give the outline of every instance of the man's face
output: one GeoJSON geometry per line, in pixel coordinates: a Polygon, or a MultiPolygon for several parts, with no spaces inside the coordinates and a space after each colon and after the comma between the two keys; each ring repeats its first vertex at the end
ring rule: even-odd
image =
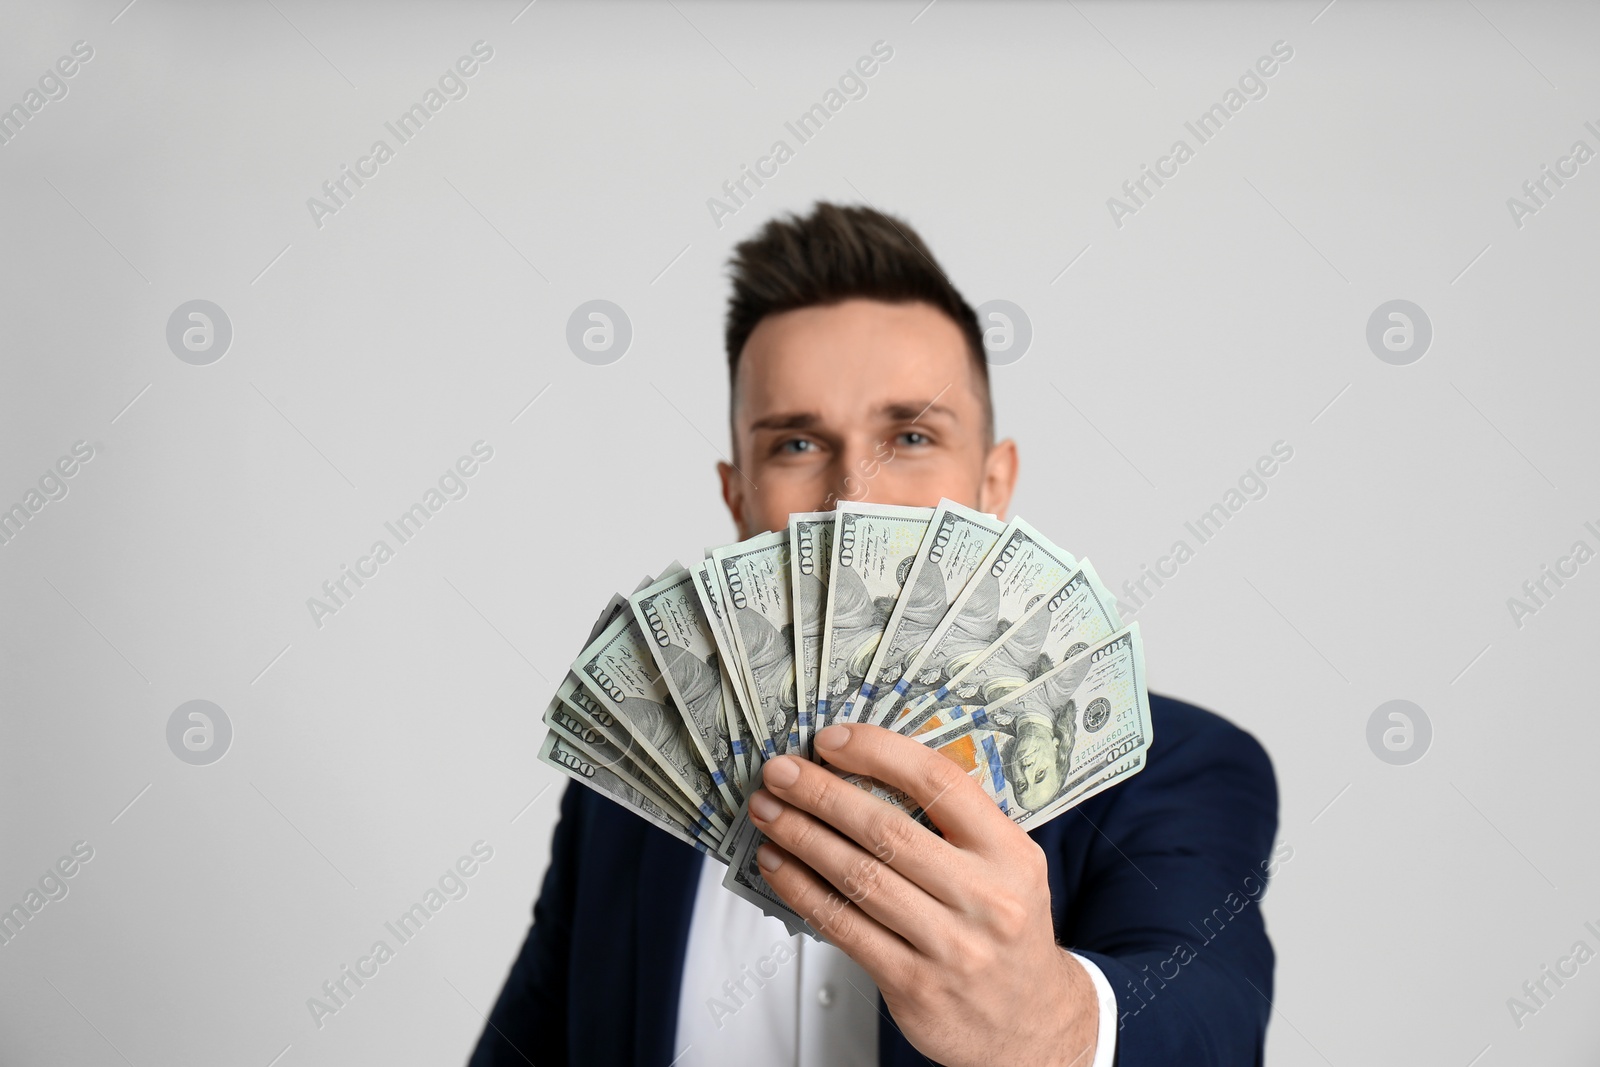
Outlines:
{"type": "Polygon", "coordinates": [[[785,527],[790,513],[831,509],[839,500],[933,506],[943,497],[1004,517],[1017,473],[1016,448],[1009,439],[988,447],[984,405],[963,334],[951,319],[929,305],[854,299],[767,316],[752,332],[742,352],[733,401],[734,462],[719,464],[725,500],[743,537],[785,527]]]}

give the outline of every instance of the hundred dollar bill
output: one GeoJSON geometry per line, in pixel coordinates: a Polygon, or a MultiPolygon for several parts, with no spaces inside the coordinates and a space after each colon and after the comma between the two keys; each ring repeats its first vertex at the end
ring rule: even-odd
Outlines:
{"type": "Polygon", "coordinates": [[[726,667],[721,661],[720,649],[718,655],[718,689],[722,707],[721,713],[727,724],[730,751],[740,795],[746,794],[751,771],[750,741],[735,701],[726,667]]]}
{"type": "Polygon", "coordinates": [[[544,721],[553,728],[560,728],[568,737],[591,745],[597,749],[596,758],[608,761],[607,765],[625,767],[622,763],[612,761],[611,753],[621,758],[631,772],[624,775],[646,783],[668,798],[692,820],[706,820],[697,805],[675,785],[606,708],[602,707],[577,677],[569,673],[545,713],[544,721]],[[604,747],[592,745],[594,735],[604,739],[604,747]]]}
{"type": "Polygon", "coordinates": [[[792,639],[793,619],[790,591],[790,549],[787,529],[763,533],[729,546],[713,550],[712,561],[727,597],[723,601],[746,690],[752,700],[755,717],[779,754],[799,745],[796,729],[798,707],[795,665],[792,639]]]}
{"type": "Polygon", "coordinates": [[[743,672],[737,667],[738,651],[734,639],[731,622],[726,609],[727,597],[716,568],[707,551],[709,557],[691,569],[696,579],[695,588],[712,629],[743,725],[760,759],[770,758],[777,753],[771,738],[765,734],[754,704],[745,687],[743,672]]]}
{"type": "Polygon", "coordinates": [[[733,762],[733,741],[723,700],[718,654],[708,621],[694,589],[694,575],[682,569],[631,595],[629,602],[636,620],[650,642],[650,648],[669,692],[683,716],[690,737],[731,812],[743,803],[741,772],[733,762]]]}
{"type": "MultiPolygon", "coordinates": [[[[659,769],[640,749],[630,734],[603,708],[596,702],[577,676],[569,670],[542,718],[548,726],[564,728],[569,738],[583,740],[596,736],[604,738],[606,750],[620,753],[630,768],[649,780],[649,785],[668,797],[692,819],[703,819],[689,799],[669,783],[659,769]]],[[[613,597],[592,628],[584,644],[591,643],[616,618],[629,610],[627,598],[618,594],[613,597]]],[[[643,589],[653,582],[647,575],[636,588],[643,589]]]]}
{"type": "Polygon", "coordinates": [[[553,731],[546,735],[538,754],[540,761],[628,807],[652,824],[702,852],[714,854],[711,847],[714,842],[700,838],[701,829],[686,823],[683,816],[645,793],[638,785],[623,778],[612,769],[588,757],[579,745],[553,731]]]}
{"type": "Polygon", "coordinates": [[[826,607],[826,596],[835,513],[828,511],[791,514],[788,526],[791,547],[790,570],[794,620],[794,651],[797,685],[797,729],[800,757],[812,759],[811,739],[815,732],[815,718],[821,675],[821,653],[826,607]]]}
{"type": "Polygon", "coordinates": [[[856,698],[856,708],[846,707],[841,716],[846,720],[878,722],[872,700],[899,680],[1006,527],[1002,521],[949,500],[942,500],[932,517],[877,650],[856,698]]]}
{"type": "Polygon", "coordinates": [[[726,619],[715,615],[707,604],[706,582],[710,580],[710,549],[706,549],[706,558],[687,569],[694,578],[694,596],[699,602],[713,646],[717,651],[717,685],[722,691],[723,716],[728,722],[728,746],[733,752],[733,762],[739,772],[739,793],[749,792],[750,781],[760,760],[754,735],[744,720],[744,712],[734,676],[728,669],[727,649],[733,648],[733,637],[722,637],[726,630],[726,619]]]}
{"type": "Polygon", "coordinates": [[[893,725],[903,702],[915,700],[955,677],[1008,629],[1041,595],[1049,595],[1077,569],[1076,560],[1019,518],[1009,523],[898,682],[874,710],[878,722],[893,725]]]}
{"type": "Polygon", "coordinates": [[[949,724],[918,739],[963,767],[1022,829],[1032,829],[1110,785],[1142,770],[1152,734],[1141,639],[1135,622],[989,706],[952,708],[937,714],[949,724]]]}
{"type": "Polygon", "coordinates": [[[697,836],[708,841],[715,841],[718,836],[706,817],[693,810],[685,798],[674,789],[660,784],[659,776],[647,772],[644,765],[616,746],[598,730],[583,723],[573,711],[559,699],[553,698],[542,718],[552,732],[569,742],[591,762],[610,771],[641,793],[667,808],[688,826],[695,828],[697,836]]]}
{"type": "Polygon", "coordinates": [[[733,811],[725,805],[709,772],[697,754],[688,727],[674,703],[649,650],[648,642],[632,614],[620,615],[579,656],[571,668],[599,704],[611,712],[678,789],[682,790],[721,833],[726,833],[733,811]]]}
{"type": "Polygon", "coordinates": [[[965,704],[993,704],[1008,692],[1023,685],[1086,650],[1090,644],[1122,628],[1112,597],[1101,583],[1091,564],[1086,559],[1066,581],[1047,595],[1042,594],[1002,636],[984,650],[971,664],[938,688],[905,706],[893,727],[904,734],[916,734],[937,710],[965,704]]]}
{"type": "Polygon", "coordinates": [[[821,650],[822,686],[818,696],[818,720],[823,726],[840,720],[845,705],[860,689],[932,517],[933,509],[841,501],[837,507],[828,582],[824,634],[821,650]]]}

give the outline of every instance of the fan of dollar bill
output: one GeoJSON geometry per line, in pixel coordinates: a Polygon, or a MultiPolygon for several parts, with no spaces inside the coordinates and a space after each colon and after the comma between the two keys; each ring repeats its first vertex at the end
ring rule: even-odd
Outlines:
{"type": "MultiPolygon", "coordinates": [[[[692,568],[676,564],[608,604],[543,715],[549,729],[538,758],[730,867],[723,884],[798,932],[817,933],[766,885],[755,857],[762,837],[743,811],[765,760],[785,753],[814,761],[814,733],[836,722],[872,723],[906,734],[954,761],[1023,829],[1032,829],[1141,769],[1152,737],[1141,640],[1136,622],[1124,627],[1092,566],[1055,545],[1020,518],[1007,523],[948,500],[933,508],[842,502],[832,511],[792,514],[786,528],[712,550],[692,568]]],[[[897,788],[859,776],[844,777],[931,826],[925,815],[897,788]]]]}

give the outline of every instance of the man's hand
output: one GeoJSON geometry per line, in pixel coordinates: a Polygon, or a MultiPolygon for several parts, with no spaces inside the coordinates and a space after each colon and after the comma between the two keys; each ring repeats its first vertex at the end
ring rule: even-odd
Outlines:
{"type": "Polygon", "coordinates": [[[816,734],[816,752],[841,771],[865,774],[907,792],[945,836],[941,839],[896,808],[816,765],[787,755],[765,763],[763,788],[750,801],[751,820],[770,839],[757,856],[769,884],[794,910],[871,974],[901,1030],[923,1054],[952,1066],[1003,1063],[1017,1067],[1089,1067],[1098,1040],[1098,1005],[1091,980],[1079,962],[1054,942],[1045,854],[955,764],[910,738],[867,724],[836,724],[816,734]]]}

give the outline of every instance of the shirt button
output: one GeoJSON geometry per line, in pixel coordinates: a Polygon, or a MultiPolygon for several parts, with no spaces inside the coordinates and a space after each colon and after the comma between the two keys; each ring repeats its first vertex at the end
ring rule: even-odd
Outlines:
{"type": "Polygon", "coordinates": [[[834,991],[832,986],[828,984],[824,984],[818,989],[817,996],[818,1001],[822,1007],[827,1008],[833,1004],[835,997],[834,991]]]}

